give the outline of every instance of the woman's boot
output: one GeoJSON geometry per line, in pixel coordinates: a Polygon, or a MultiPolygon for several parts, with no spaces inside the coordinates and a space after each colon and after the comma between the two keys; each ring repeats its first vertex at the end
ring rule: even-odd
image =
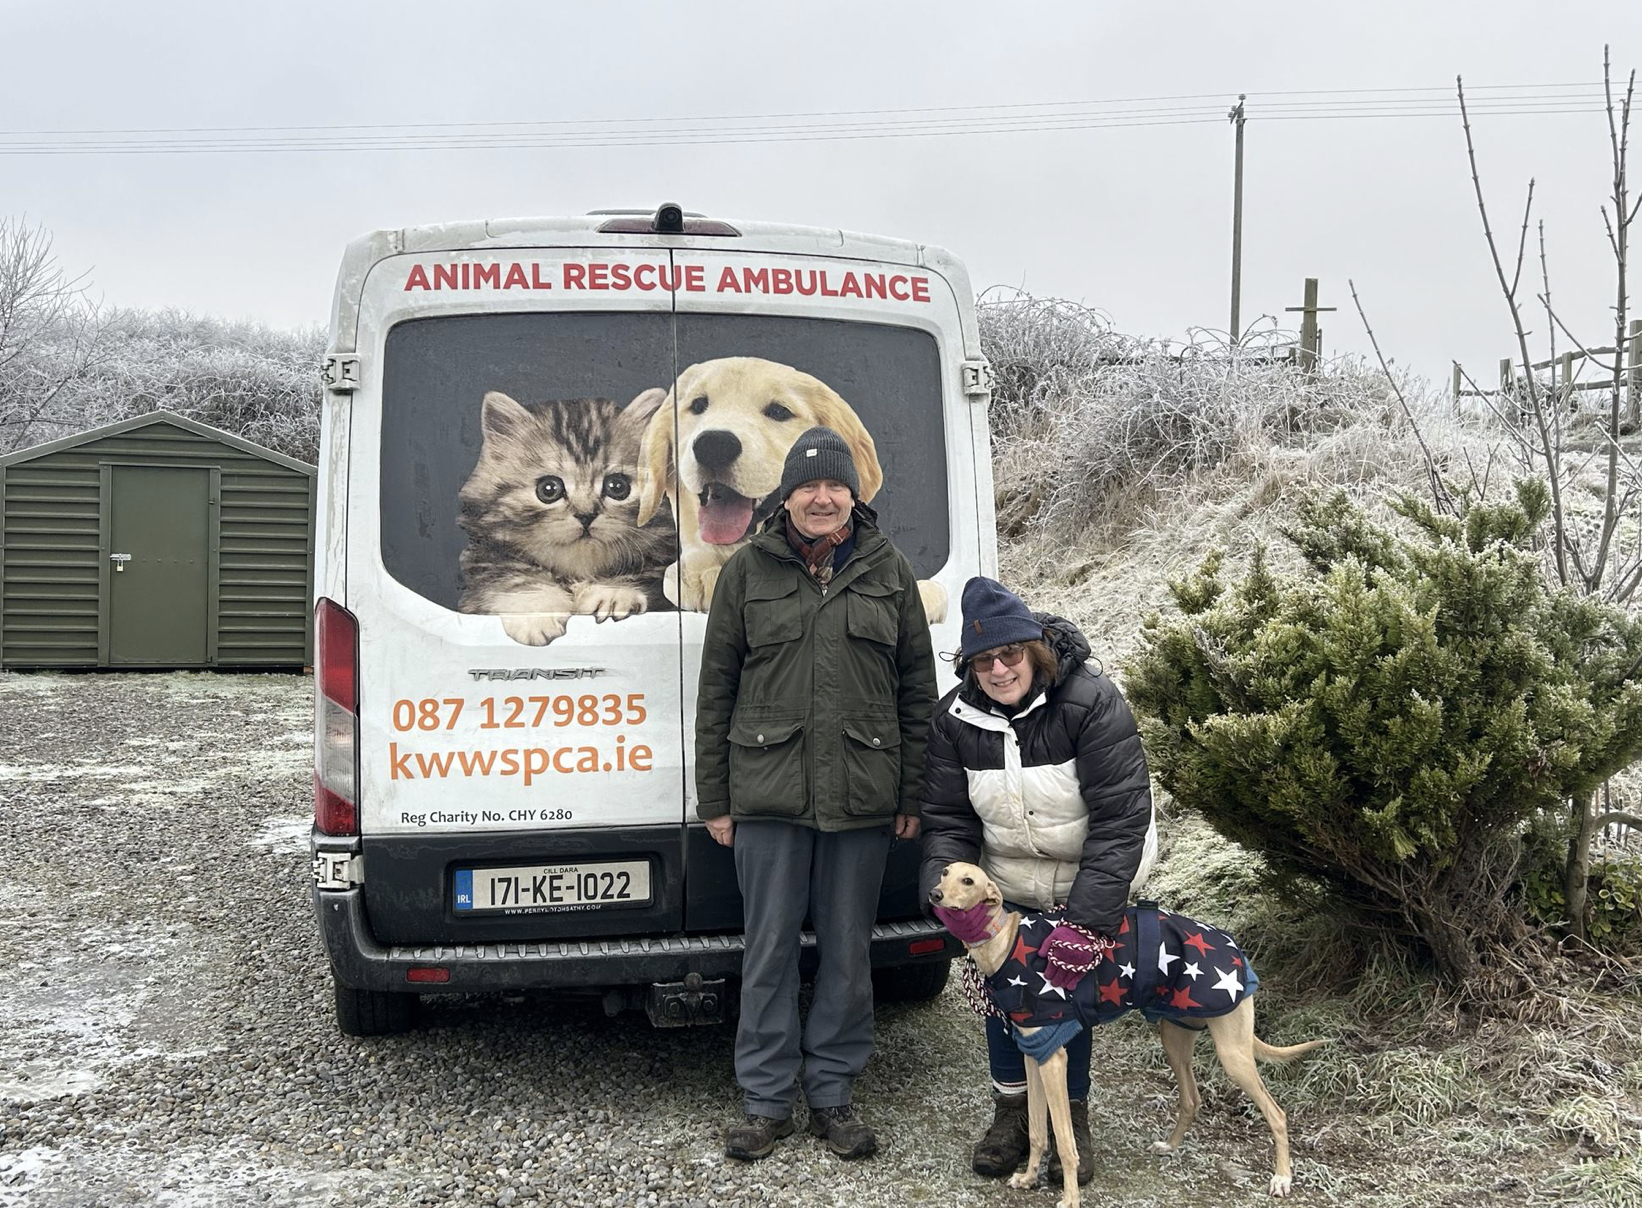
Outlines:
{"type": "Polygon", "coordinates": [[[994,1095],[995,1113],[993,1122],[975,1146],[972,1157],[972,1169],[977,1173],[989,1177],[1002,1178],[1014,1173],[1028,1154],[1029,1140],[1026,1094],[1015,1095],[994,1095]]]}
{"type": "MultiPolygon", "coordinates": [[[[1093,1149],[1089,1126],[1087,1102],[1073,1100],[1070,1104],[1073,1137],[1078,1151],[1077,1183],[1081,1186],[1089,1184],[1093,1177],[1093,1149]]],[[[1062,1178],[1062,1163],[1054,1139],[1051,1134],[1049,1150],[1045,1163],[1045,1176],[1052,1186],[1058,1186],[1062,1178]]]]}

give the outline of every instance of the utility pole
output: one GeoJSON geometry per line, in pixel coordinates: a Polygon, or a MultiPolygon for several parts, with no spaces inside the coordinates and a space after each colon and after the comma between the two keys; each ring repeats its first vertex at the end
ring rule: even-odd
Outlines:
{"type": "Polygon", "coordinates": [[[1239,94],[1238,104],[1230,110],[1228,116],[1235,129],[1234,209],[1233,220],[1230,317],[1230,336],[1234,345],[1240,340],[1240,289],[1245,108],[1246,94],[1239,94]]]}
{"type": "Polygon", "coordinates": [[[1286,307],[1285,312],[1299,312],[1303,314],[1300,337],[1299,361],[1302,372],[1309,377],[1314,373],[1321,349],[1321,330],[1316,319],[1319,313],[1333,312],[1338,308],[1318,306],[1318,279],[1306,278],[1304,292],[1304,304],[1300,307],[1286,307]]]}

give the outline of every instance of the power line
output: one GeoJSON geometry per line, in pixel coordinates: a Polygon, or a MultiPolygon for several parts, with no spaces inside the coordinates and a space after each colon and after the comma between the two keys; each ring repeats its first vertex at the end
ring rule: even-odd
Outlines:
{"type": "MultiPolygon", "coordinates": [[[[594,123],[542,122],[399,124],[266,127],[189,127],[118,131],[14,132],[0,135],[0,155],[124,155],[535,149],[596,149],[873,140],[1190,125],[1224,121],[1223,104],[1155,106],[1155,102],[1194,100],[1191,95],[1104,101],[1050,102],[784,115],[738,115],[733,117],[614,119],[594,123]],[[592,129],[590,125],[643,127],[628,129],[592,129]],[[873,115],[893,115],[875,120],[840,120],[873,115]],[[960,114],[966,117],[922,117],[918,114],[960,114]],[[802,117],[835,119],[827,121],[792,122],[802,117]],[[1114,107],[1153,104],[1149,109],[1114,107]]],[[[1337,99],[1273,101],[1251,115],[1251,120],[1342,120],[1456,116],[1457,101],[1417,95],[1442,90],[1418,88],[1293,91],[1266,95],[1337,99]]],[[[1602,93],[1589,91],[1590,83],[1487,86],[1494,95],[1476,97],[1467,107],[1479,114],[1519,116],[1604,112],[1602,93]]]]}
{"type": "MultiPolygon", "coordinates": [[[[0,137],[31,136],[220,133],[259,133],[279,131],[418,130],[449,128],[494,128],[531,126],[620,125],[668,122],[677,118],[651,117],[593,119],[550,119],[497,121],[304,125],[285,125],[59,129],[24,131],[0,131],[0,137]]],[[[1218,92],[1094,100],[1000,103],[957,106],[815,111],[762,114],[703,115],[688,119],[693,122],[752,121],[866,116],[893,114],[953,113],[1036,108],[1092,107],[1188,100],[1213,101],[1218,109],[1230,93],[1218,92]]],[[[1246,94],[1255,98],[1293,96],[1330,96],[1441,92],[1451,91],[1448,86],[1353,89],[1285,90],[1246,94]]],[[[1592,88],[1600,98],[1602,81],[1578,82],[1523,85],[1473,85],[1471,92],[1496,91],[1541,92],[1548,89],[1592,88]]]]}
{"type": "MultiPolygon", "coordinates": [[[[391,129],[416,131],[411,134],[316,134],[303,137],[257,139],[189,138],[98,139],[79,142],[37,141],[43,135],[0,135],[0,145],[19,147],[55,147],[168,146],[192,144],[291,143],[309,144],[327,141],[357,142],[368,138],[386,143],[399,140],[532,137],[596,137],[614,139],[713,132],[728,135],[898,129],[919,130],[941,127],[987,128],[1010,125],[1034,126],[1080,120],[1198,117],[1219,117],[1223,105],[1095,110],[1046,114],[1006,114],[993,117],[893,119],[875,122],[837,122],[788,125],[750,125],[715,127],[698,118],[630,133],[592,130],[556,132],[534,129],[537,123],[512,123],[516,127],[534,127],[512,135],[445,134],[436,132],[463,128],[449,122],[428,127],[396,126],[391,129]]],[[[1268,105],[1261,111],[1264,116],[1348,116],[1394,106],[1413,106],[1430,113],[1458,113],[1457,104],[1423,99],[1386,98],[1369,101],[1333,102],[1290,102],[1268,105]]],[[[1555,111],[1572,107],[1580,113],[1601,105],[1601,93],[1570,96],[1529,95],[1476,100],[1471,107],[1476,112],[1555,111]]],[[[267,128],[340,132],[365,128],[357,126],[267,128]]],[[[155,132],[192,136],[193,130],[155,132]]],[[[680,119],[646,119],[655,123],[680,119]]]]}

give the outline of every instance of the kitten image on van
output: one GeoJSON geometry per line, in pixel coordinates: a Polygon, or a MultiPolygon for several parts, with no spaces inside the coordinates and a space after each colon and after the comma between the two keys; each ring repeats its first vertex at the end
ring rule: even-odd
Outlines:
{"type": "Polygon", "coordinates": [[[459,493],[458,522],[469,538],[460,560],[463,587],[458,606],[462,613],[500,615],[507,636],[526,645],[544,646],[563,634],[572,615],[592,615],[596,621],[617,620],[665,605],[658,592],[661,575],[675,556],[675,528],[669,510],[652,511],[640,521],[639,448],[645,426],[667,394],[652,388],[623,406],[604,398],[556,400],[523,404],[498,391],[485,394],[482,407],[483,446],[476,466],[459,493]]]}

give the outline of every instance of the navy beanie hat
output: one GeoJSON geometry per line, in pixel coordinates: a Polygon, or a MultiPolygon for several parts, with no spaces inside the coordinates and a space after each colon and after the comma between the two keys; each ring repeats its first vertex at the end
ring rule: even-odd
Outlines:
{"type": "Polygon", "coordinates": [[[967,582],[962,593],[962,633],[960,653],[965,661],[976,654],[1010,644],[1038,641],[1044,639],[1044,625],[1036,620],[1022,599],[993,579],[977,576],[967,582]]]}
{"type": "Polygon", "coordinates": [[[779,491],[783,503],[798,486],[818,480],[830,480],[842,483],[848,487],[853,498],[859,502],[860,490],[858,473],[849,447],[839,434],[829,428],[817,426],[806,430],[789,451],[784,462],[779,491]]]}

